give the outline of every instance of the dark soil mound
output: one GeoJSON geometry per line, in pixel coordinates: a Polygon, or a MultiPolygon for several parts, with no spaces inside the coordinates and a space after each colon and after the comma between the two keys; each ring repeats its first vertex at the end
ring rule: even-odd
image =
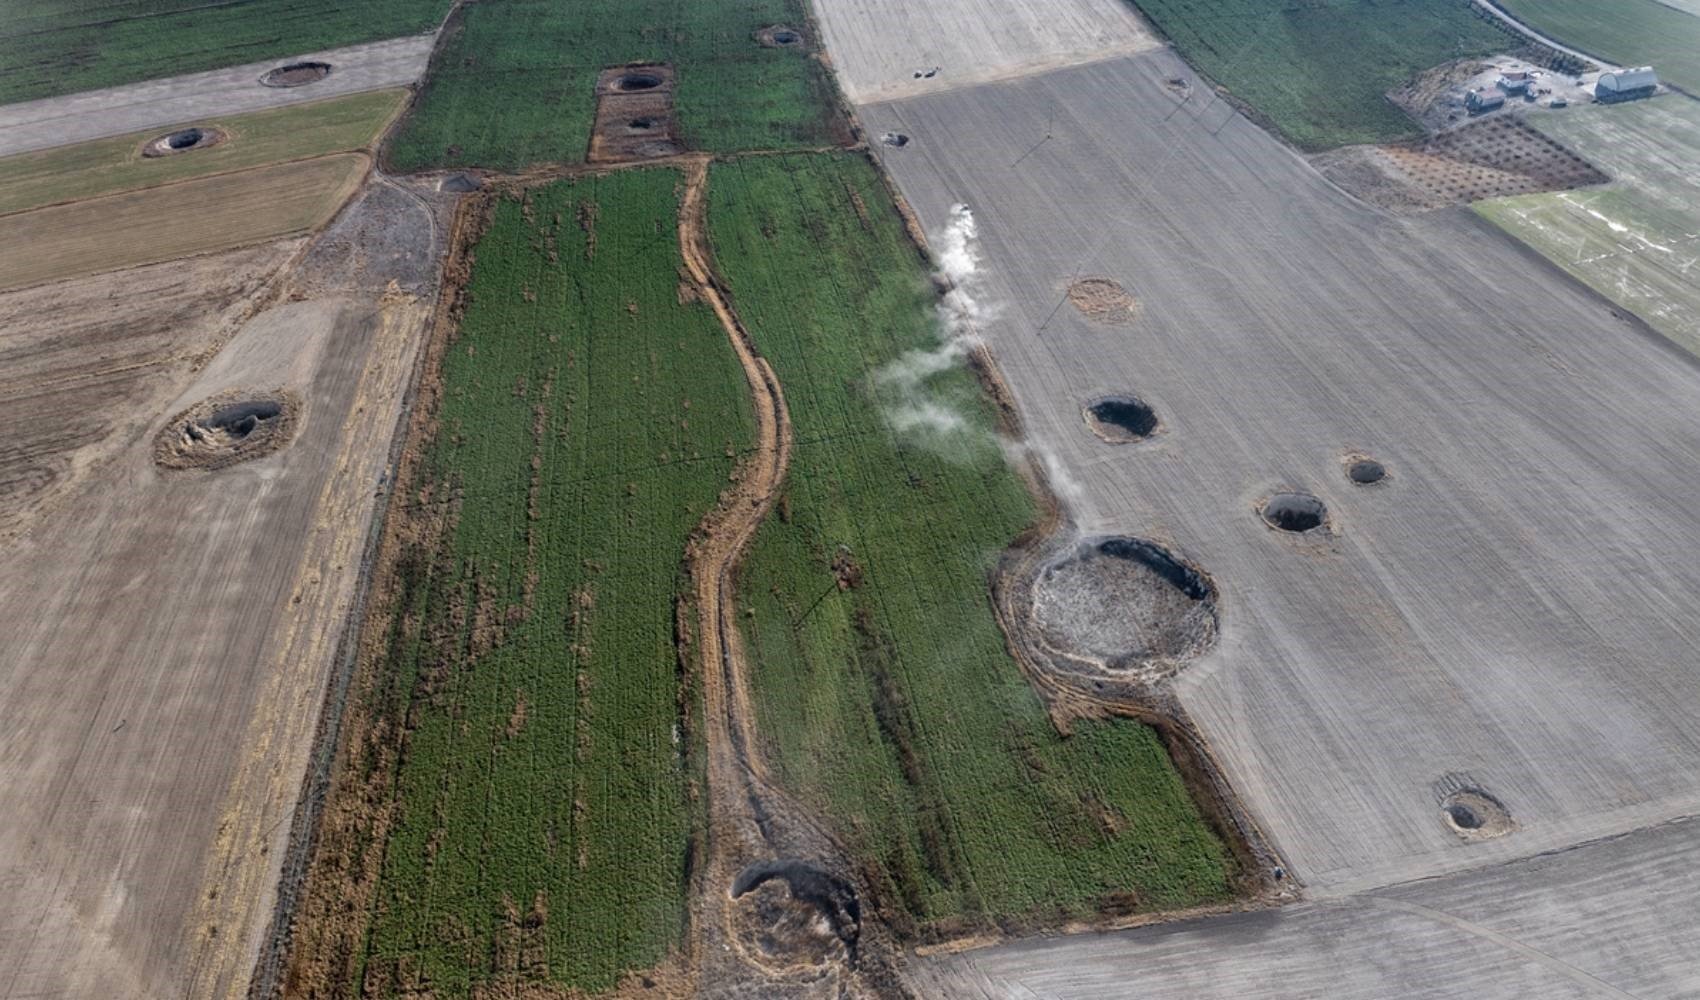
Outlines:
{"type": "Polygon", "coordinates": [[[1116,443],[1124,443],[1144,439],[1156,431],[1159,424],[1154,412],[1150,406],[1135,396],[1112,396],[1095,401],[1085,406],[1084,413],[1087,424],[1102,439],[1116,443]]]}
{"type": "Polygon", "coordinates": [[[332,64],[316,61],[302,61],[277,67],[265,74],[260,81],[265,86],[285,88],[307,85],[323,79],[332,72],[332,64]]]}
{"type": "Polygon", "coordinates": [[[1261,509],[1262,518],[1271,526],[1283,531],[1302,533],[1321,527],[1326,523],[1327,511],[1325,504],[1318,498],[1307,493],[1285,492],[1275,494],[1267,499],[1261,509]]]}

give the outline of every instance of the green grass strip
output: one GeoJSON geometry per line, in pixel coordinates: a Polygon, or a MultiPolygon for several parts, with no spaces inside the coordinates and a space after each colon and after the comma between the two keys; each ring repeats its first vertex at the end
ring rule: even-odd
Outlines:
{"type": "Polygon", "coordinates": [[[418,33],[434,28],[449,8],[449,0],[259,0],[109,0],[96,5],[82,0],[31,0],[7,4],[0,33],[0,104],[28,100],[196,72],[418,33]]]}
{"type": "Polygon", "coordinates": [[[1473,10],[1469,0],[1316,0],[1299,4],[1245,0],[1130,0],[1168,37],[1188,62],[1227,88],[1303,150],[1318,150],[1346,144],[1386,142],[1418,134],[1418,126],[1384,95],[1429,68],[1451,60],[1483,56],[1517,47],[1521,39],[1473,10]]]}
{"type": "Polygon", "coordinates": [[[479,245],[458,339],[446,349],[438,429],[429,451],[426,497],[455,508],[452,538],[405,560],[402,624],[391,638],[392,713],[408,716],[410,734],[395,788],[401,811],[389,840],[370,934],[362,995],[468,995],[480,982],[542,980],[592,992],[610,987],[627,971],[654,966],[679,942],[684,927],[688,836],[698,813],[688,786],[696,779],[680,707],[683,684],[674,643],[675,599],[689,588],[680,566],[687,537],[715,501],[752,432],[747,389],[725,334],[708,308],[678,295],[677,173],[657,170],[558,182],[501,204],[479,245]]]}
{"type": "Polygon", "coordinates": [[[1652,64],[1662,80],[1700,97],[1700,15],[1650,0],[1498,0],[1503,7],[1530,26],[1558,41],[1628,67],[1652,64]]]}
{"type": "Polygon", "coordinates": [[[0,158],[0,214],[279,162],[366,148],[399,109],[407,91],[387,90],[229,117],[215,117],[184,124],[225,129],[229,139],[218,145],[155,158],[141,156],[143,145],[174,128],[170,127],[0,158]]]}
{"type": "Polygon", "coordinates": [[[758,29],[779,23],[800,24],[805,16],[801,0],[577,0],[506,0],[468,5],[435,56],[420,102],[389,150],[390,162],[399,170],[468,166],[511,170],[538,163],[583,161],[594,117],[596,76],[605,67],[638,61],[671,63],[677,71],[676,114],[684,143],[690,148],[721,151],[809,146],[830,143],[833,89],[823,65],[798,50],[760,47],[753,37],[758,29]]]}
{"type": "Polygon", "coordinates": [[[986,593],[988,571],[1003,549],[1035,516],[1035,507],[992,434],[992,412],[971,373],[957,365],[928,380],[928,399],[959,414],[965,430],[926,442],[894,433],[882,407],[887,400],[876,372],[910,352],[934,347],[933,293],[879,178],[866,160],[848,154],[747,158],[712,168],[711,228],[716,254],[742,317],[784,385],[798,443],[783,498],[746,557],[740,590],[761,733],[784,784],[825,815],[847,840],[906,930],[928,932],[1090,915],[1103,905],[1173,908],[1221,900],[1230,895],[1228,854],[1197,811],[1153,730],[1131,722],[1085,723],[1062,739],[1005,646],[986,593]]]}

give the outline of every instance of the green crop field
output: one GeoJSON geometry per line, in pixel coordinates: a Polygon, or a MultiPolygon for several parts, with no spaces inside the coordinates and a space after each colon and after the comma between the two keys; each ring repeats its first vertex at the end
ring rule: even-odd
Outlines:
{"type": "Polygon", "coordinates": [[[926,401],[956,412],[964,427],[943,437],[917,439],[895,433],[883,407],[893,402],[878,371],[936,343],[932,289],[874,168],[851,154],[744,158],[716,165],[710,176],[711,231],[717,258],[743,319],[784,385],[797,441],[784,495],[747,554],[740,585],[759,726],[780,779],[840,830],[905,929],[919,933],[1092,914],[1102,905],[1172,908],[1228,898],[1231,860],[1196,809],[1153,730],[1131,722],[1086,723],[1062,739],[1006,648],[988,599],[988,569],[1035,515],[1034,505],[993,435],[990,406],[970,372],[959,363],[927,380],[926,401]]]}
{"type": "Polygon", "coordinates": [[[329,0],[102,0],[34,0],[7,4],[0,32],[0,104],[200,71],[420,32],[434,28],[449,7],[449,0],[364,0],[356,5],[329,0]]]}
{"type": "Polygon", "coordinates": [[[446,505],[452,524],[435,545],[402,554],[400,598],[378,684],[355,715],[407,721],[402,762],[390,788],[396,805],[357,982],[341,995],[465,995],[496,976],[545,981],[590,991],[608,988],[626,971],[654,966],[679,942],[685,923],[686,872],[700,763],[693,748],[691,677],[676,661],[675,601],[687,588],[681,564],[687,536],[712,505],[753,432],[746,388],[725,334],[706,305],[680,301],[676,172],[655,169],[556,183],[501,202],[478,248],[464,318],[442,364],[442,402],[423,475],[405,502],[446,505]]]}
{"type": "Polygon", "coordinates": [[[684,5],[673,0],[505,0],[467,6],[434,58],[419,104],[395,139],[388,160],[401,170],[460,165],[510,170],[543,162],[579,162],[586,154],[594,112],[595,77],[603,67],[637,61],[667,62],[677,70],[676,115],[687,147],[716,151],[819,145],[833,141],[834,91],[823,65],[800,51],[760,47],[752,36],[758,29],[776,24],[800,24],[805,16],[802,0],[705,0],[684,5]]]}
{"type": "Polygon", "coordinates": [[[1589,106],[1559,115],[1529,115],[1528,122],[1606,170],[1615,180],[1606,187],[1504,198],[1475,204],[1477,211],[1689,351],[1700,356],[1700,172],[1700,103],[1677,94],[1616,106],[1589,106]]]}
{"type": "Polygon", "coordinates": [[[1650,0],[1498,0],[1501,6],[1532,27],[1555,40],[1622,65],[1653,65],[1663,81],[1700,97],[1700,7],[1693,12],[1650,0]]]}
{"type": "Polygon", "coordinates": [[[1347,144],[1385,142],[1415,135],[1420,129],[1384,95],[1429,68],[1451,60],[1488,55],[1517,47],[1521,37],[1473,12],[1470,0],[1317,0],[1299,4],[1269,3],[1264,0],[1130,0],[1167,36],[1189,63],[1222,85],[1302,149],[1313,151],[1347,144]]]}
{"type": "Polygon", "coordinates": [[[140,152],[147,141],[172,130],[167,128],[0,158],[0,214],[289,160],[366,148],[399,109],[407,92],[392,89],[236,116],[196,121],[196,125],[222,127],[229,135],[228,141],[209,148],[155,158],[144,158],[140,152]]]}

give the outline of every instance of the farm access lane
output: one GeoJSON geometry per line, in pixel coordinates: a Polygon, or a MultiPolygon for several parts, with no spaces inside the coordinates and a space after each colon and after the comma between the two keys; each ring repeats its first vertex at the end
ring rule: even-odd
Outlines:
{"type": "Polygon", "coordinates": [[[1038,447],[1053,454],[1081,490],[1076,515],[1086,531],[1152,536],[1213,574],[1222,595],[1222,636],[1216,650],[1180,673],[1175,689],[1246,803],[1314,896],[1336,896],[1553,850],[1700,812],[1700,697],[1691,666],[1700,626],[1687,611],[1700,596],[1700,569],[1661,555],[1700,548],[1700,524],[1680,471],[1700,463],[1700,435],[1686,417],[1700,385],[1695,361],[1464,211],[1394,219],[1349,199],[1294,154],[1196,85],[1185,100],[1164,81],[1193,74],[1171,52],[1157,51],[1008,82],[859,108],[869,131],[902,130],[912,143],[878,152],[928,229],[941,228],[953,202],[969,203],[981,225],[990,298],[1004,309],[984,330],[1038,447]],[[1464,843],[1442,821],[1435,788],[1460,777],[1501,797],[1522,828],[1498,840],[1464,843]],[[1105,445],[1084,427],[1080,407],[1091,398],[1132,391],[1154,406],[1165,430],[1144,445],[1105,445]],[[1130,329],[1095,327],[1062,301],[1070,281],[1095,274],[1121,281],[1143,309],[1130,329]],[[1259,499],[1278,489],[1306,489],[1327,501],[1338,534],[1316,537],[1273,532],[1254,513],[1259,499]],[[1389,464],[1390,479],[1367,489],[1345,479],[1343,457],[1358,450],[1389,464]]]}
{"type": "Polygon", "coordinates": [[[1455,1000],[1464,996],[1484,1000],[1603,1000],[1638,1000],[1689,995],[1700,978],[1700,953],[1692,945],[1700,928],[1692,902],[1700,888],[1700,820],[1687,820],[1525,861],[1330,902],[1299,903],[1289,907],[1107,934],[1013,943],[917,963],[918,992],[931,997],[1078,1000],[1139,996],[1143,1000],[1267,1000],[1327,997],[1333,1000],[1455,1000]]]}
{"type": "Polygon", "coordinates": [[[0,156],[190,122],[198,118],[226,115],[412,84],[424,74],[437,34],[427,33],[276,60],[7,105],[0,105],[0,156]],[[331,75],[313,84],[289,88],[266,87],[258,82],[262,74],[284,62],[314,59],[332,64],[331,75]]]}

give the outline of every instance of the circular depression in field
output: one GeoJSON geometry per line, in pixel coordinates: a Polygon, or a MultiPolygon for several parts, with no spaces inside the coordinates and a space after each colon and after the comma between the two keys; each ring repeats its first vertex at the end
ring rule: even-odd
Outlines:
{"type": "Polygon", "coordinates": [[[795,859],[776,859],[752,863],[737,875],[729,892],[735,902],[732,921],[735,938],[747,953],[763,964],[785,969],[821,967],[840,963],[853,952],[860,932],[860,903],[854,888],[848,881],[818,865],[795,859]]]}
{"type": "Polygon", "coordinates": [[[1378,461],[1364,457],[1348,460],[1346,471],[1348,478],[1357,485],[1371,485],[1382,481],[1387,476],[1387,471],[1384,465],[1378,461]]]}
{"type": "Polygon", "coordinates": [[[1158,429],[1159,423],[1153,409],[1137,396],[1119,395],[1100,398],[1086,405],[1083,410],[1085,420],[1094,433],[1103,440],[1114,443],[1127,443],[1147,438],[1158,429]]]}
{"type": "Polygon", "coordinates": [[[617,77],[614,85],[617,90],[624,92],[638,92],[656,89],[664,83],[663,78],[658,74],[647,72],[628,72],[617,77]]]}
{"type": "Polygon", "coordinates": [[[229,391],[203,401],[175,416],[156,436],[154,452],[155,463],[169,469],[217,469],[266,455],[284,446],[292,438],[300,406],[293,394],[281,391],[260,393],[229,391]]]}
{"type": "Polygon", "coordinates": [[[1137,304],[1134,298],[1119,282],[1103,277],[1090,277],[1073,282],[1068,289],[1067,296],[1071,304],[1086,318],[1098,323],[1113,325],[1126,325],[1132,323],[1137,314],[1137,304]]]}
{"type": "Polygon", "coordinates": [[[1461,838],[1470,841],[1496,838],[1511,832],[1517,827],[1505,805],[1496,797],[1480,788],[1464,788],[1451,793],[1441,802],[1441,816],[1446,825],[1461,838]]]}
{"type": "Polygon", "coordinates": [[[1259,512],[1265,522],[1272,527],[1286,532],[1303,533],[1323,527],[1327,519],[1327,509],[1322,500],[1310,494],[1299,492],[1279,492],[1268,497],[1261,506],[1259,512]]]}
{"type": "Polygon", "coordinates": [[[1057,651],[1096,660],[1111,668],[1129,667],[1155,660],[1187,660],[1205,651],[1216,635],[1216,592],[1208,579],[1164,548],[1144,539],[1115,536],[1081,541],[1069,554],[1042,569],[1033,583],[1033,621],[1043,642],[1057,651]]]}
{"type": "Polygon", "coordinates": [[[259,81],[265,86],[285,88],[307,85],[323,79],[331,73],[333,68],[329,63],[309,60],[285,64],[268,71],[259,81]]]}
{"type": "Polygon", "coordinates": [[[145,144],[142,151],[144,157],[154,158],[203,149],[223,142],[228,136],[222,129],[209,126],[194,126],[173,131],[157,137],[145,144]]]}

